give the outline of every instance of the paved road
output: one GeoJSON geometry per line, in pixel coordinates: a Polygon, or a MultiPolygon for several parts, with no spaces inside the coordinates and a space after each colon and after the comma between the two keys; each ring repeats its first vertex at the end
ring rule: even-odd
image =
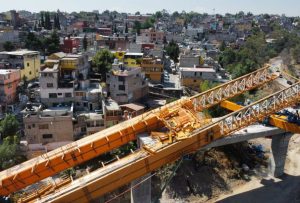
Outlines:
{"type": "MultiPolygon", "coordinates": [[[[284,66],[283,61],[281,57],[277,57],[275,58],[274,58],[270,60],[271,70],[274,72],[280,71],[282,72],[284,68],[284,66]]],[[[286,88],[290,86],[287,82],[288,81],[285,77],[281,76],[280,77],[276,79],[277,84],[278,83],[285,88],[286,88]]]]}

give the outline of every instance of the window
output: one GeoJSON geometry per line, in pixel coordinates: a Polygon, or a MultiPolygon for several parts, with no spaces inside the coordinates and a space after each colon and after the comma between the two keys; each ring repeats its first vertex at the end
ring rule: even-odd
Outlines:
{"type": "Polygon", "coordinates": [[[57,98],[57,94],[55,93],[49,93],[49,98],[57,98]]]}
{"type": "Polygon", "coordinates": [[[96,127],[99,127],[104,126],[104,121],[103,120],[99,120],[97,121],[96,122],[96,127]]]}
{"type": "Polygon", "coordinates": [[[8,85],[8,89],[9,89],[13,86],[12,85],[10,82],[8,85]]]}
{"type": "Polygon", "coordinates": [[[86,127],[82,127],[81,130],[82,133],[85,133],[86,131],[86,127]]]}
{"type": "Polygon", "coordinates": [[[53,137],[53,135],[51,134],[43,134],[42,137],[43,135],[43,139],[52,139],[53,137]]]}
{"type": "Polygon", "coordinates": [[[119,90],[121,90],[125,91],[125,85],[119,85],[119,90]]]}
{"type": "Polygon", "coordinates": [[[194,76],[198,75],[196,74],[198,73],[194,72],[194,76]]]}
{"type": "Polygon", "coordinates": [[[35,128],[35,124],[32,124],[32,128],[35,128]]]}
{"type": "Polygon", "coordinates": [[[118,81],[124,82],[125,80],[125,78],[121,76],[118,76],[118,81]]]}
{"type": "Polygon", "coordinates": [[[31,129],[31,126],[29,125],[26,127],[29,129],[31,129]]]}
{"type": "Polygon", "coordinates": [[[196,81],[198,80],[194,80],[194,83],[198,82],[196,81]]]}
{"type": "Polygon", "coordinates": [[[58,96],[62,96],[62,93],[57,93],[58,96]]]}
{"type": "Polygon", "coordinates": [[[65,93],[65,97],[68,98],[72,97],[72,93],[65,93]]]}
{"type": "Polygon", "coordinates": [[[47,83],[47,87],[49,88],[53,88],[53,83],[47,83]]]}
{"type": "Polygon", "coordinates": [[[76,92],[76,94],[75,92],[76,96],[82,96],[80,97],[84,96],[84,92],[76,92]]]}
{"type": "Polygon", "coordinates": [[[30,76],[32,73],[30,70],[29,72],[30,76]]]}
{"type": "Polygon", "coordinates": [[[49,129],[49,128],[48,124],[40,124],[39,127],[39,129],[49,129]]]}
{"type": "Polygon", "coordinates": [[[27,64],[27,67],[31,66],[30,65],[29,61],[27,64]]]}

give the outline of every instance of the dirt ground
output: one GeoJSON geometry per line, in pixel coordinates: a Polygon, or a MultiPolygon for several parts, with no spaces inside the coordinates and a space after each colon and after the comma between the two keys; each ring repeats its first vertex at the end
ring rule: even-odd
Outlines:
{"type": "MultiPolygon", "coordinates": [[[[233,192],[230,194],[218,196],[220,197],[211,202],[229,203],[234,202],[255,202],[259,203],[262,202],[283,203],[287,202],[292,203],[300,202],[300,135],[294,135],[291,139],[289,146],[288,155],[286,160],[285,171],[285,175],[280,178],[275,178],[269,175],[262,177],[254,177],[251,181],[232,189],[233,192]]],[[[266,139],[263,141],[265,145],[270,145],[270,140],[266,139]]]]}
{"type": "MultiPolygon", "coordinates": [[[[251,171],[255,171],[249,176],[250,180],[245,180],[241,175],[241,167],[239,163],[246,162],[246,160],[240,159],[235,159],[222,151],[217,149],[209,154],[206,154],[205,157],[210,157],[213,159],[206,158],[210,162],[199,167],[195,166],[195,161],[185,161],[178,170],[166,189],[160,197],[159,202],[164,203],[184,203],[188,202],[195,203],[203,202],[236,203],[240,202],[251,203],[264,203],[268,202],[277,203],[286,203],[284,202],[295,203],[300,202],[300,135],[295,135],[290,139],[288,154],[285,167],[285,174],[280,178],[275,178],[270,175],[270,167],[256,166],[252,165],[251,171]]],[[[270,159],[266,161],[270,163],[271,155],[270,151],[271,139],[259,138],[254,140],[250,140],[251,143],[258,144],[262,144],[270,159]]],[[[155,190],[152,192],[157,194],[155,190]]]]}

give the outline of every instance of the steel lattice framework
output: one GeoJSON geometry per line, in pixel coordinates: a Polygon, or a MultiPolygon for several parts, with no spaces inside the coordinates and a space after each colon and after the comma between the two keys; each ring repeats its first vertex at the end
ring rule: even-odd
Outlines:
{"type": "Polygon", "coordinates": [[[277,75],[271,73],[268,66],[251,73],[231,81],[223,85],[218,86],[203,93],[190,97],[193,103],[196,111],[201,111],[212,106],[217,104],[226,99],[231,98],[242,93],[250,90],[256,87],[275,79],[277,75]]]}
{"type": "Polygon", "coordinates": [[[261,120],[267,116],[277,111],[294,104],[299,101],[300,95],[299,90],[300,92],[300,83],[297,83],[292,86],[288,88],[269,96],[269,97],[260,100],[250,105],[228,115],[223,119],[218,122],[219,127],[220,125],[221,134],[224,136],[242,128],[249,125],[251,123],[261,120]]]}

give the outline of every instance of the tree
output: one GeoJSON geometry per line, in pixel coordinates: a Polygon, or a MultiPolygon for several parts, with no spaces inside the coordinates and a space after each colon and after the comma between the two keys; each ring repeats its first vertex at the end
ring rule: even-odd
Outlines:
{"type": "Polygon", "coordinates": [[[58,30],[62,29],[60,27],[60,25],[59,16],[60,15],[56,14],[54,16],[54,28],[58,30]]]}
{"type": "Polygon", "coordinates": [[[117,33],[118,32],[116,24],[114,24],[113,27],[113,33],[117,33]]]}
{"type": "Polygon", "coordinates": [[[10,41],[6,41],[5,43],[4,41],[3,47],[5,51],[11,51],[15,49],[15,48],[14,44],[10,41]]]}
{"type": "Polygon", "coordinates": [[[125,26],[125,32],[127,35],[128,31],[128,23],[126,23],[125,26]]]}
{"type": "Polygon", "coordinates": [[[41,14],[41,27],[45,27],[44,13],[44,12],[39,13],[41,14]]]}
{"type": "Polygon", "coordinates": [[[135,21],[134,24],[133,28],[138,35],[140,35],[140,33],[141,27],[142,27],[140,22],[139,21],[135,21]]]}
{"type": "Polygon", "coordinates": [[[106,73],[108,73],[111,69],[114,58],[114,56],[109,50],[105,49],[102,50],[97,52],[95,56],[94,56],[92,60],[93,64],[93,66],[97,68],[97,72],[101,74],[104,81],[106,78],[106,73]]]}
{"type": "Polygon", "coordinates": [[[220,51],[224,51],[226,47],[226,44],[223,40],[220,46],[220,51]]]}
{"type": "Polygon", "coordinates": [[[53,53],[59,52],[60,50],[60,40],[58,35],[56,31],[57,30],[54,30],[49,38],[46,38],[44,44],[45,42],[45,48],[46,48],[49,55],[53,53]]]}
{"type": "Polygon", "coordinates": [[[96,12],[95,17],[95,22],[98,22],[99,20],[98,14],[96,12]]]}
{"type": "Polygon", "coordinates": [[[134,14],[136,15],[140,15],[142,14],[138,11],[134,14]]]}
{"type": "Polygon", "coordinates": [[[34,31],[38,31],[37,24],[37,22],[36,22],[33,29],[34,31]]]}
{"type": "Polygon", "coordinates": [[[52,29],[51,23],[50,14],[49,12],[45,12],[44,16],[45,14],[45,27],[44,25],[45,29],[50,30],[52,29]]]}
{"type": "Polygon", "coordinates": [[[10,136],[14,136],[18,130],[19,126],[19,123],[14,115],[10,114],[7,114],[4,119],[0,122],[0,131],[3,138],[10,136]]]}
{"type": "Polygon", "coordinates": [[[87,51],[88,41],[87,42],[87,37],[88,36],[84,35],[83,42],[83,47],[84,51],[87,51]]]}
{"type": "Polygon", "coordinates": [[[17,163],[14,160],[16,156],[17,152],[17,145],[13,144],[14,145],[8,144],[6,141],[5,143],[0,145],[0,168],[1,170],[6,169],[10,167],[11,167],[17,163]]]}
{"type": "Polygon", "coordinates": [[[173,40],[167,45],[166,50],[167,54],[169,55],[171,59],[172,59],[176,62],[178,62],[178,59],[180,51],[178,44],[173,40]]]}
{"type": "Polygon", "coordinates": [[[18,136],[14,135],[15,136],[10,136],[3,139],[3,144],[0,145],[0,170],[3,170],[11,167],[15,165],[23,162],[26,161],[26,157],[23,154],[19,153],[18,146],[20,142],[20,140],[18,136]]]}
{"type": "Polygon", "coordinates": [[[32,50],[41,51],[43,47],[42,42],[34,33],[31,32],[30,31],[26,37],[25,42],[25,47],[30,50],[32,50]]]}
{"type": "Polygon", "coordinates": [[[166,35],[164,35],[163,39],[163,43],[165,46],[168,42],[167,43],[167,39],[166,35]]]}
{"type": "Polygon", "coordinates": [[[173,18],[178,18],[180,15],[178,11],[175,11],[172,15],[173,18]]]}
{"type": "Polygon", "coordinates": [[[158,19],[162,18],[162,16],[163,16],[161,11],[157,11],[155,14],[155,18],[158,19]]]}

